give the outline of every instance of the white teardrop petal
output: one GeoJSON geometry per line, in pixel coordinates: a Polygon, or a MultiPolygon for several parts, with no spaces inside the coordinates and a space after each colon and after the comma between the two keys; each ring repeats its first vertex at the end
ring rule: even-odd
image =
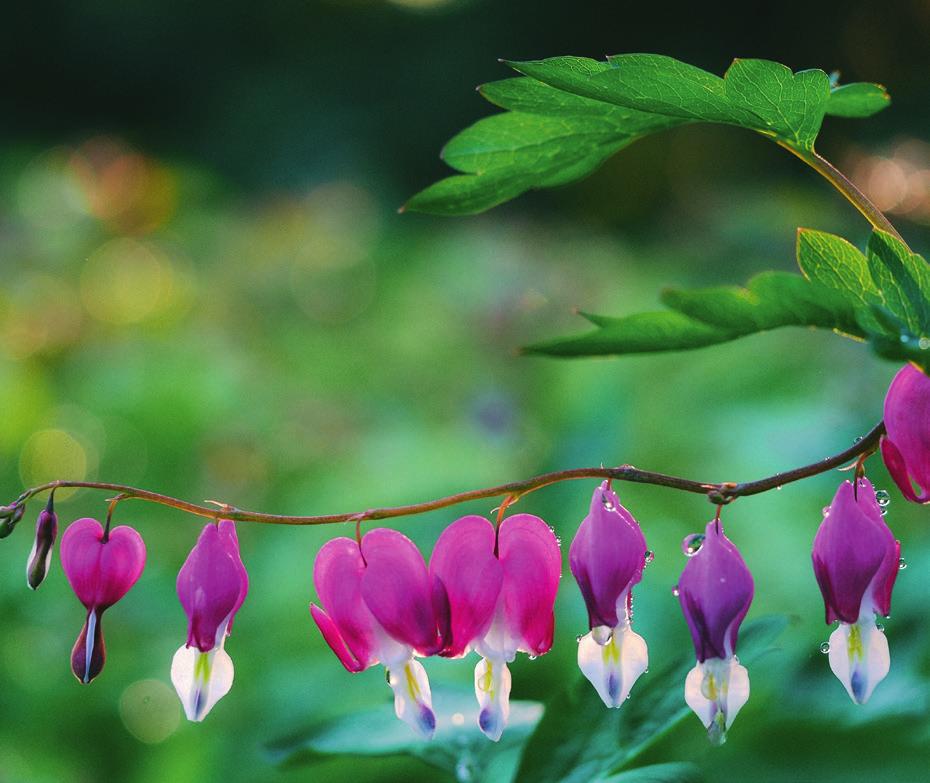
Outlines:
{"type": "Polygon", "coordinates": [[[708,730],[708,737],[716,744],[722,744],[726,738],[726,733],[738,713],[748,700],[750,691],[748,672],[733,656],[725,659],[711,658],[697,664],[687,675],[685,686],[685,698],[687,703],[708,730]]]}
{"type": "Polygon", "coordinates": [[[482,658],[475,667],[475,692],[480,707],[478,719],[479,728],[490,739],[494,741],[499,740],[508,721],[510,709],[509,700],[511,688],[511,675],[505,661],[482,658]]]}
{"type": "Polygon", "coordinates": [[[628,696],[631,688],[639,677],[648,667],[648,651],[644,639],[633,631],[628,625],[616,627],[603,644],[598,641],[603,635],[598,636],[592,631],[581,638],[578,647],[578,665],[582,672],[595,688],[606,706],[613,708],[621,706],[628,696]]]}
{"type": "Polygon", "coordinates": [[[202,721],[218,701],[230,691],[234,677],[234,668],[231,659],[222,646],[205,653],[196,648],[182,646],[174,655],[171,670],[171,679],[181,701],[187,718],[196,722],[202,721]]]}
{"type": "Polygon", "coordinates": [[[435,730],[436,720],[432,710],[430,685],[424,667],[416,660],[408,658],[405,662],[388,667],[388,681],[395,695],[395,714],[426,739],[431,738],[435,730]]]}
{"type": "Polygon", "coordinates": [[[829,662],[832,671],[844,686],[851,699],[856,703],[863,704],[867,702],[877,684],[888,674],[890,667],[890,656],[887,638],[877,627],[873,617],[866,617],[853,624],[841,623],[831,635],[829,641],[829,662]]]}

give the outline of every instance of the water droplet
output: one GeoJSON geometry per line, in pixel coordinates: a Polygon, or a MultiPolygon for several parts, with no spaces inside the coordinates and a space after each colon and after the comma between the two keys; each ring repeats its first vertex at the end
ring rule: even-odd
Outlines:
{"type": "Polygon", "coordinates": [[[775,489],[778,491],[781,491],[783,487],[782,485],[777,485],[775,489]]]}
{"type": "Polygon", "coordinates": [[[828,654],[830,650],[830,646],[829,642],[825,642],[821,643],[819,649],[822,654],[828,654]]]}
{"type": "Polygon", "coordinates": [[[875,495],[876,501],[880,507],[886,507],[890,504],[891,500],[890,494],[887,490],[881,489],[875,490],[875,495]]]}
{"type": "Polygon", "coordinates": [[[584,637],[584,635],[580,634],[579,633],[576,637],[576,643],[578,643],[580,644],[584,637]]]}
{"type": "Polygon", "coordinates": [[[687,557],[691,557],[698,553],[703,545],[705,539],[705,535],[701,533],[695,533],[687,536],[683,539],[681,547],[683,552],[687,557]]]}
{"type": "Polygon", "coordinates": [[[607,511],[614,511],[616,507],[611,499],[606,494],[602,494],[601,498],[603,506],[607,511]]]}
{"type": "Polygon", "coordinates": [[[655,553],[651,550],[647,550],[644,554],[644,559],[645,565],[648,565],[654,561],[655,557],[655,553]]]}
{"type": "Polygon", "coordinates": [[[925,337],[921,337],[918,341],[918,346],[920,350],[926,350],[930,349],[930,338],[925,337]]]}
{"type": "Polygon", "coordinates": [[[538,656],[534,655],[529,655],[528,658],[529,661],[534,661],[536,660],[538,656]]]}
{"type": "Polygon", "coordinates": [[[822,514],[825,516],[829,515],[830,508],[829,506],[825,506],[822,510],[822,514]]]}
{"type": "Polygon", "coordinates": [[[855,437],[853,443],[855,444],[860,442],[863,440],[863,436],[860,435],[855,437]]]}
{"type": "Polygon", "coordinates": [[[907,564],[904,558],[902,557],[903,558],[899,558],[898,565],[899,570],[903,570],[907,568],[907,564]]]}
{"type": "Polygon", "coordinates": [[[876,629],[880,632],[884,633],[885,629],[885,627],[882,623],[878,622],[876,624],[876,629]]]}
{"type": "Polygon", "coordinates": [[[674,597],[678,597],[680,595],[680,591],[678,586],[677,585],[672,588],[671,592],[674,597]]]}

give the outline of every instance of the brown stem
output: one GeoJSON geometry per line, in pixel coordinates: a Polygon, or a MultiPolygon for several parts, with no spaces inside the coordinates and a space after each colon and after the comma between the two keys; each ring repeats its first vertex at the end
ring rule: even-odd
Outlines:
{"type": "Polygon", "coordinates": [[[65,487],[101,489],[120,493],[120,499],[140,499],[171,507],[194,515],[215,519],[223,518],[246,522],[295,525],[312,525],[385,519],[419,514],[475,500],[499,497],[518,499],[523,495],[549,485],[568,480],[595,478],[657,485],[688,492],[706,495],[710,502],[719,505],[726,504],[739,497],[757,494],[839,467],[852,460],[874,452],[885,429],[881,421],[869,433],[844,451],[814,463],[750,482],[734,483],[700,482],[680,477],[638,469],[632,466],[578,468],[546,473],[525,480],[464,492],[425,502],[395,507],[374,508],[361,512],[314,516],[288,516],[248,511],[213,501],[217,508],[210,508],[146,490],[119,484],[88,481],[54,481],[26,490],[15,503],[22,504],[41,492],[65,487]]]}
{"type": "Polygon", "coordinates": [[[778,140],[779,145],[793,154],[824,177],[832,185],[869,221],[874,228],[887,232],[906,244],[904,240],[889,220],[873,202],[844,174],[825,158],[813,151],[809,152],[801,151],[778,140]]]}

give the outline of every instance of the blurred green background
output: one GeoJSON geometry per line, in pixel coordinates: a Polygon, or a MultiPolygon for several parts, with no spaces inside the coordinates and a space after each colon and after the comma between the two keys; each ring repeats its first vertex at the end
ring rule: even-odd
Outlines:
{"type": "MultiPolygon", "coordinates": [[[[930,250],[929,2],[780,4],[744,10],[617,7],[616,3],[494,3],[489,0],[331,0],[327,2],[68,2],[38,0],[0,29],[0,55],[7,77],[0,103],[0,498],[11,501],[24,487],[55,478],[96,479],[280,513],[328,513],[411,502],[565,467],[625,462],[709,481],[752,479],[842,450],[879,419],[885,387],[897,368],[830,334],[786,330],[699,352],[622,360],[566,361],[518,358],[516,346],[585,327],[571,308],[618,314],[652,307],[662,286],[737,283],[763,268],[792,269],[795,227],[814,226],[864,243],[869,228],[829,187],[776,147],[733,128],[688,127],[641,141],[584,182],[521,199],[484,216],[453,221],[395,214],[399,203],[446,171],[435,155],[450,134],[490,111],[472,87],[509,74],[495,59],[655,50],[721,73],[733,56],[759,56],[887,84],[895,103],[871,122],[828,120],[819,145],[891,215],[916,250],[930,250]]],[[[202,523],[167,509],[126,502],[115,518],[142,530],[150,555],[141,581],[105,618],[109,659],[103,675],[88,688],[74,682],[67,660],[84,616],[57,563],[37,595],[25,589],[23,573],[37,501],[14,536],[0,543],[0,781],[422,781],[450,779],[418,760],[335,758],[320,766],[279,769],[265,749],[269,741],[389,701],[380,669],[350,677],[326,647],[307,614],[315,551],[344,528],[239,528],[252,589],[227,646],[236,666],[236,684],[201,726],[184,722],[168,678],[171,656],[187,635],[173,580],[202,523]]],[[[794,618],[779,647],[750,670],[754,692],[722,749],[709,748],[697,718],[689,717],[649,753],[649,761],[693,760],[709,781],[924,781],[930,757],[930,639],[925,602],[930,549],[926,510],[906,505],[895,490],[888,517],[907,558],[887,627],[893,668],[866,708],[852,705],[817,648],[828,634],[809,560],[810,542],[839,477],[834,473],[735,503],[723,519],[755,574],[757,595],[749,618],[776,612],[794,618]]],[[[678,543],[713,513],[703,499],[653,487],[623,486],[620,497],[640,520],[656,557],[636,592],[636,628],[648,641],[654,666],[682,655],[691,645],[671,590],[684,563],[678,543]]],[[[574,638],[586,630],[582,600],[568,577],[557,601],[557,641],[549,656],[513,665],[513,698],[543,700],[577,677],[574,638]]],[[[518,506],[550,521],[567,544],[585,513],[593,481],[540,490],[518,506]]],[[[425,662],[434,687],[470,688],[473,659],[425,662]]],[[[396,521],[427,553],[456,510],[396,521]]],[[[105,513],[104,492],[60,493],[61,521],[105,513]]],[[[894,489],[878,459],[868,471],[877,486],[894,489]]],[[[490,501],[459,510],[489,513],[490,501]]]]}

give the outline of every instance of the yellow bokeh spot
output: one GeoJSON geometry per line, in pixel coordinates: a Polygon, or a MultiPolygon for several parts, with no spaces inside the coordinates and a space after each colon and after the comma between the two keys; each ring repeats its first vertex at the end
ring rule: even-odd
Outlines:
{"type": "Polygon", "coordinates": [[[174,290],[172,266],[168,260],[149,245],[127,238],[119,238],[104,244],[88,259],[81,278],[81,296],[87,311],[98,320],[117,325],[138,323],[155,314],[169,304],[174,290]]]}
{"type": "Polygon", "coordinates": [[[168,685],[158,680],[148,679],[135,682],[126,688],[120,698],[119,707],[120,716],[127,731],[140,741],[147,744],[158,744],[169,738],[176,730],[180,723],[180,710],[177,698],[173,690],[168,685]]]}
{"type": "MultiPolygon", "coordinates": [[[[70,433],[60,429],[46,429],[35,432],[27,441],[20,454],[20,474],[25,486],[34,486],[58,479],[78,481],[86,479],[88,472],[88,455],[83,445],[70,433]]],[[[56,494],[63,499],[76,491],[71,489],[59,489],[56,494]]]]}

